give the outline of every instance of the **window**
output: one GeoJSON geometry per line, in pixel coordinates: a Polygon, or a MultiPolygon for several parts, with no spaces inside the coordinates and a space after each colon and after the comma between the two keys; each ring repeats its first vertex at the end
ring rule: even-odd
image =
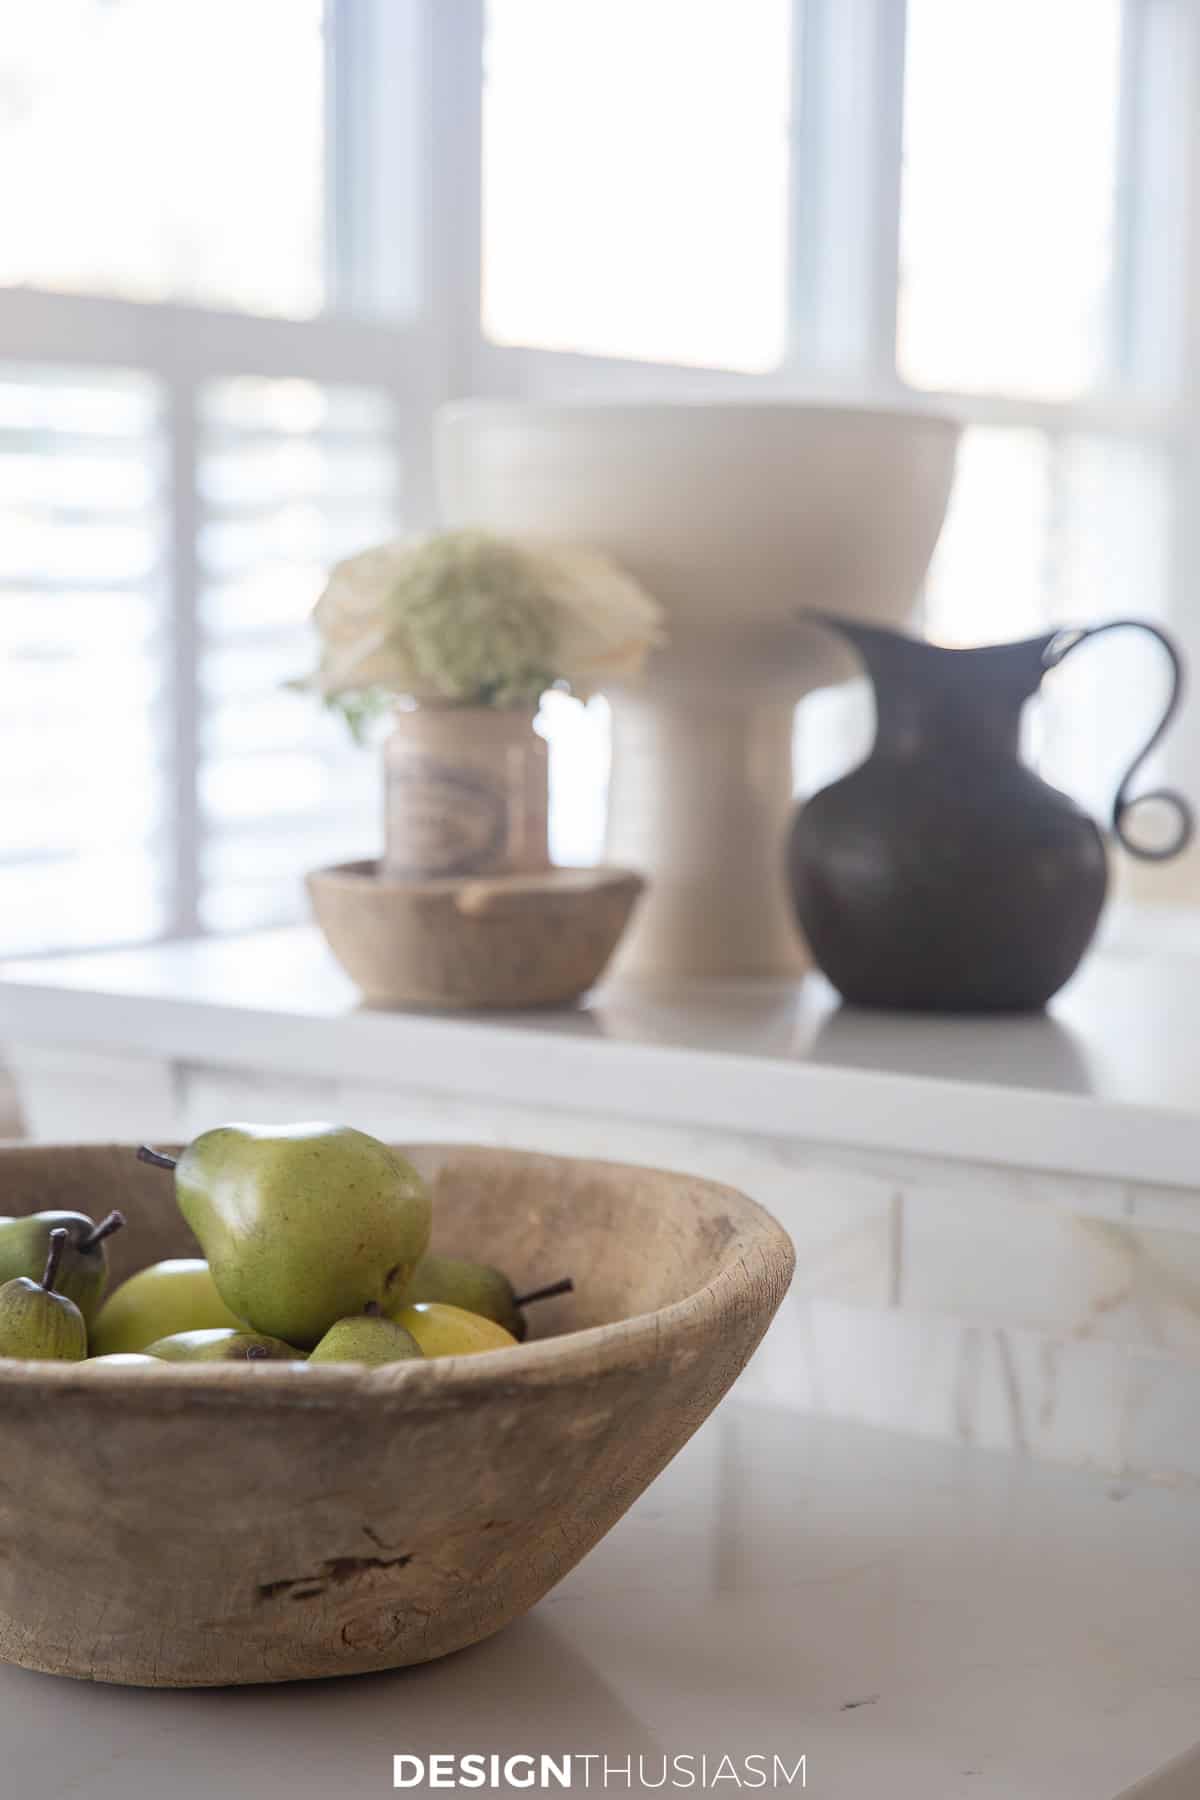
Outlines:
{"type": "Polygon", "coordinates": [[[754,370],[774,367],[783,352],[786,302],[791,0],[598,0],[504,0],[489,10],[484,99],[484,325],[495,341],[664,362],[754,370]]]}
{"type": "Polygon", "coordinates": [[[373,106],[361,102],[362,71],[414,10],[303,0],[48,0],[13,14],[0,41],[0,153],[23,176],[0,193],[0,644],[6,672],[0,756],[21,779],[6,784],[0,859],[0,954],[126,943],[172,933],[252,927],[302,916],[305,868],[376,851],[379,805],[374,758],[356,753],[339,723],[283,684],[312,664],[305,621],[331,560],[396,532],[412,504],[430,418],[425,321],[413,316],[412,170],[371,169],[372,204],[390,217],[388,253],[366,252],[360,217],[328,229],[326,194],[365,190],[363,163],[382,142],[380,119],[424,73],[402,55],[373,106]]]}
{"type": "Polygon", "coordinates": [[[159,0],[41,0],[10,11],[0,40],[0,161],[10,176],[0,189],[0,282],[150,301],[177,300],[260,313],[310,317],[323,303],[324,68],[321,0],[206,0],[202,5],[159,0]]]}
{"type": "Polygon", "coordinates": [[[897,363],[901,377],[915,388],[1069,398],[1101,386],[1110,378],[1117,293],[1122,21],[1121,0],[1010,0],[999,7],[960,0],[908,0],[899,253],[897,363]]]}
{"type": "MultiPolygon", "coordinates": [[[[1200,165],[1200,12],[1187,0],[535,0],[42,0],[13,12],[0,42],[0,155],[20,176],[0,192],[0,755],[9,771],[0,848],[0,950],[12,953],[253,926],[303,916],[303,869],[377,849],[377,768],[285,683],[308,663],[304,620],[330,559],[432,516],[430,420],[453,395],[773,395],[952,408],[966,423],[958,483],[924,596],[926,625],[945,641],[976,642],[1109,613],[1167,618],[1200,665],[1200,541],[1192,492],[1199,461],[1190,168],[1200,165]]],[[[1038,734],[1046,771],[1097,807],[1138,721],[1127,647],[1097,645],[1057,677],[1038,734]]],[[[596,856],[603,812],[605,708],[551,697],[552,844],[564,861],[596,856]]],[[[800,708],[804,785],[846,766],[855,701],[834,694],[800,708]]],[[[1200,789],[1200,731],[1173,775],[1200,789]]]]}
{"type": "MultiPolygon", "coordinates": [[[[1188,172],[1197,151],[1199,14],[1188,0],[804,0],[788,8],[695,5],[667,68],[657,32],[678,9],[649,0],[633,24],[619,4],[554,9],[531,0],[489,0],[484,147],[484,300],[471,386],[549,398],[747,393],[947,408],[966,424],[956,488],[923,599],[926,629],[946,643],[980,643],[1108,615],[1162,617],[1200,659],[1200,622],[1187,605],[1199,573],[1185,530],[1198,447],[1184,321],[1198,310],[1187,281],[1188,172]],[[710,208],[712,239],[690,242],[687,221],[710,208]],[[588,198],[562,237],[558,223],[572,190],[588,198]],[[631,291],[641,270],[656,293],[639,306],[631,291]],[[583,31],[567,31],[565,12],[587,15],[583,31]]],[[[1036,745],[1043,772],[1104,812],[1162,672],[1119,640],[1090,649],[1047,685],[1036,745]]],[[[800,709],[797,759],[804,787],[820,786],[865,747],[870,709],[853,693],[814,697],[800,709]]],[[[1196,792],[1200,765],[1174,774],[1196,792]]]]}
{"type": "Polygon", "coordinates": [[[0,366],[0,643],[8,670],[0,742],[5,767],[0,902],[4,946],[12,951],[116,942],[160,934],[169,920],[165,868],[154,847],[169,830],[170,795],[159,757],[159,731],[167,701],[161,576],[166,530],[161,399],[153,382],[133,372],[30,366],[0,366]]]}

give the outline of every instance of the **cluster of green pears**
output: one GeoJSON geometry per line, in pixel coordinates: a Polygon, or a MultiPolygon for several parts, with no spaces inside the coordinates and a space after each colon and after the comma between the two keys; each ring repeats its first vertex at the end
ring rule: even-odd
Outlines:
{"type": "Polygon", "coordinates": [[[95,1224],[83,1214],[47,1212],[0,1223],[0,1357],[135,1364],[190,1360],[348,1362],[371,1365],[513,1347],[525,1336],[525,1305],[572,1289],[570,1278],[518,1297],[507,1277],[493,1267],[429,1252],[432,1212],[429,1190],[413,1166],[380,1141],[349,1127],[308,1124],[283,1128],[225,1126],[198,1136],[177,1160],[143,1146],[138,1158],[174,1171],[176,1199],[205,1256],[157,1262],[130,1277],[106,1299],[105,1241],[125,1222],[118,1212],[95,1224]]]}
{"type": "Polygon", "coordinates": [[[103,1298],[107,1282],[106,1240],[126,1223],[121,1213],[114,1211],[98,1224],[84,1214],[71,1211],[45,1211],[26,1217],[0,1218],[0,1355],[35,1360],[81,1360],[87,1356],[89,1328],[103,1298]]]}

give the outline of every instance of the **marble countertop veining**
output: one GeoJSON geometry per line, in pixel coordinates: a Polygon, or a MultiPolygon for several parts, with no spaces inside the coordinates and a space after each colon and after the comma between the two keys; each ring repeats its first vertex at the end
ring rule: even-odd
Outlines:
{"type": "Polygon", "coordinates": [[[401,1086],[497,1102],[589,1111],[623,1117],[1170,1185],[1194,1186],[1200,1166],[1200,933],[1193,923],[1142,922],[1137,929],[1117,928],[1042,1017],[939,1018],[871,1013],[843,1008],[819,975],[800,982],[722,982],[655,991],[600,987],[579,1007],[556,1013],[452,1016],[365,1009],[314,929],[298,928],[8,964],[0,981],[0,1044],[136,1052],[177,1060],[401,1086]]]}
{"type": "MultiPolygon", "coordinates": [[[[614,1531],[533,1613],[490,1642],[439,1663],[384,1676],[284,1687],[179,1693],[103,1688],[0,1667],[0,1719],[8,1790],[28,1800],[123,1800],[146,1793],[186,1800],[254,1794],[256,1800],[358,1800],[392,1791],[392,1756],[440,1753],[599,1755],[657,1781],[665,1755],[746,1765],[752,1755],[806,1766],[806,1792],[820,1800],[1111,1800],[1175,1758],[1194,1756],[1161,1790],[1165,1798],[1200,1792],[1200,1622],[1190,1580],[1196,1537],[1194,1496],[1152,1487],[1117,1487],[1103,1477],[756,1408],[734,1397],[706,1426],[614,1531]]],[[[645,1791],[612,1778],[608,1793],[645,1791]]],[[[1135,1788],[1139,1800],[1157,1800],[1155,1784],[1135,1788]]],[[[728,1777],[710,1792],[738,1792],[728,1777]]]]}

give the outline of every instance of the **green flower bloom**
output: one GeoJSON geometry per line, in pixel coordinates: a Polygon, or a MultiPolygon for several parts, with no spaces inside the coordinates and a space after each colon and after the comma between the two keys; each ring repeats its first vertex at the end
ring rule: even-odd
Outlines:
{"type": "Polygon", "coordinates": [[[436,537],[417,550],[384,605],[390,624],[388,636],[400,629],[422,682],[446,699],[508,707],[532,706],[555,679],[556,621],[535,563],[516,546],[479,531],[460,531],[436,537]]]}
{"type": "Polygon", "coordinates": [[[568,686],[582,694],[601,681],[627,679],[637,673],[649,649],[661,640],[659,607],[631,578],[604,557],[578,546],[464,529],[373,547],[336,565],[313,613],[323,652],[315,675],[291,685],[315,690],[344,716],[357,737],[398,697],[419,703],[531,708],[551,685],[568,686]]]}

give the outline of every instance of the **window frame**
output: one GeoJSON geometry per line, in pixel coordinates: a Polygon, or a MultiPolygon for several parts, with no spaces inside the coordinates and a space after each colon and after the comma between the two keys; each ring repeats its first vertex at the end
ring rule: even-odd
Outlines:
{"type": "Polygon", "coordinates": [[[447,311],[436,303],[433,281],[441,259],[432,231],[433,105],[443,86],[433,22],[435,0],[326,0],[326,211],[338,229],[327,233],[327,310],[310,319],[298,319],[28,287],[0,289],[0,355],[6,363],[136,372],[154,380],[162,398],[164,453],[162,692],[167,717],[160,736],[166,768],[167,896],[162,937],[197,935],[205,829],[199,798],[201,727],[198,537],[204,512],[198,484],[198,395],[206,382],[242,375],[372,387],[393,401],[404,516],[421,523],[432,519],[431,429],[435,408],[449,393],[447,311]]]}
{"type": "MultiPolygon", "coordinates": [[[[695,394],[737,392],[956,411],[963,421],[1165,435],[1180,408],[1170,403],[1188,355],[1187,332],[1199,309],[1186,304],[1195,289],[1188,267],[1193,245],[1154,230],[1154,219],[1138,219],[1135,199],[1147,161],[1156,187],[1179,180],[1178,212],[1194,210],[1197,176],[1182,169],[1200,143],[1200,16],[1187,0],[1123,0],[1123,115],[1119,123],[1118,240],[1132,248],[1125,287],[1147,291],[1143,305],[1119,298],[1120,331],[1113,362],[1119,377],[1108,390],[1062,401],[987,391],[929,390],[908,385],[897,371],[896,348],[906,0],[793,0],[792,57],[794,72],[789,343],[777,369],[750,373],[492,343],[482,333],[475,287],[458,292],[469,391],[490,396],[546,395],[569,386],[572,394],[695,394]],[[1148,93],[1159,99],[1150,146],[1143,143],[1148,93]]],[[[463,10],[447,9],[435,21],[448,58],[478,72],[482,98],[483,6],[471,0],[463,10]]],[[[458,191],[457,231],[477,247],[482,235],[482,195],[478,167],[469,192],[458,191]]],[[[478,142],[481,128],[475,119],[463,128],[478,142]]]]}

